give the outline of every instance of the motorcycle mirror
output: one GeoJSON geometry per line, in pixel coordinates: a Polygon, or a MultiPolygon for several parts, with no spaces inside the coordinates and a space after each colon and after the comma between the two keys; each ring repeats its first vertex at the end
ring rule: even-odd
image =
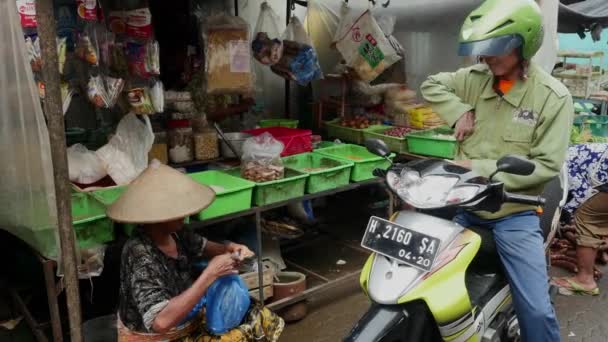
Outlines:
{"type": "Polygon", "coordinates": [[[369,152],[370,152],[381,157],[386,158],[390,155],[390,149],[386,144],[385,142],[379,139],[366,139],[365,144],[365,146],[369,152]]]}
{"type": "Polygon", "coordinates": [[[535,168],[535,164],[527,159],[523,157],[515,155],[508,155],[499,159],[496,164],[497,168],[492,176],[499,172],[502,172],[517,175],[525,176],[530,175],[534,172],[535,168]]]}

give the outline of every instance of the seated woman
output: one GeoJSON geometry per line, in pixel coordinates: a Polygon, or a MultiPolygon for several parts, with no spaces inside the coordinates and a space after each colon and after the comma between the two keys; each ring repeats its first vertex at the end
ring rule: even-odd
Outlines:
{"type": "Polygon", "coordinates": [[[114,221],[141,225],[125,245],[122,254],[120,297],[118,327],[119,341],[189,341],[196,342],[219,341],[277,341],[284,327],[283,320],[257,303],[252,304],[241,325],[220,336],[213,336],[206,330],[202,314],[187,322],[183,322],[214,281],[220,277],[237,273],[238,262],[254,254],[245,246],[233,243],[222,244],[209,241],[183,227],[184,218],[197,213],[209,206],[215,197],[213,190],[197,183],[174,169],[154,161],[137,179],[131,183],[123,194],[108,210],[107,215],[114,221]],[[193,262],[202,258],[209,258],[210,262],[203,272],[196,274],[193,268],[193,262]]]}

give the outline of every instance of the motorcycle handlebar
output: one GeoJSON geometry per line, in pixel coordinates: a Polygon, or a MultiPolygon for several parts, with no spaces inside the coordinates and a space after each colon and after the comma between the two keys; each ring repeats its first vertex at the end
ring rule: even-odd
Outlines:
{"type": "Polygon", "coordinates": [[[504,198],[505,202],[517,203],[522,204],[536,205],[543,206],[545,203],[545,199],[540,196],[533,196],[517,194],[509,193],[505,193],[504,198]]]}

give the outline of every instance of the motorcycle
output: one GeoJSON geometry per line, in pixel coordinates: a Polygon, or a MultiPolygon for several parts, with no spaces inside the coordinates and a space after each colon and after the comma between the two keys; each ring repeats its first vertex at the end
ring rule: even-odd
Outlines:
{"type": "MultiPolygon", "coordinates": [[[[447,341],[459,342],[478,341],[488,342],[519,341],[519,325],[512,305],[510,289],[497,254],[491,231],[462,226],[441,215],[441,211],[462,209],[497,212],[503,203],[519,203],[544,207],[541,222],[546,249],[558,226],[561,208],[566,202],[567,187],[562,185],[567,181],[567,169],[548,183],[540,197],[505,192],[503,183],[494,180],[494,176],[500,173],[524,176],[532,174],[536,166],[531,162],[518,156],[506,156],[498,160],[496,171],[489,178],[481,177],[470,170],[447,161],[430,159],[391,165],[388,170],[375,170],[374,175],[385,178],[390,189],[403,201],[416,209],[398,212],[388,220],[377,217],[370,218],[360,246],[372,251],[361,272],[360,283],[364,292],[372,300],[372,305],[344,340],[348,342],[447,341]]],[[[388,159],[390,151],[384,142],[370,138],[365,145],[370,152],[388,159]]]]}

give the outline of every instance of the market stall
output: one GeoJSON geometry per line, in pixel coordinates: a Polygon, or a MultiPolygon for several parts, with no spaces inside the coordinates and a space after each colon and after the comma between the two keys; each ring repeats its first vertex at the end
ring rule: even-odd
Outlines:
{"type": "MultiPolygon", "coordinates": [[[[264,302],[273,297],[270,307],[279,310],[333,287],[354,282],[359,273],[353,271],[331,280],[309,268],[265,257],[265,235],[283,243],[288,235],[298,244],[300,227],[272,218],[278,208],[308,206],[311,201],[375,187],[385,190],[383,180],[373,176],[373,169],[387,167],[391,161],[371,154],[363,145],[368,138],[383,139],[393,152],[389,159],[455,158],[457,144],[451,128],[405,84],[405,51],[393,35],[395,16],[351,8],[345,3],[340,17],[317,1],[287,1],[287,27],[284,34],[271,24],[246,22],[225,3],[216,2],[193,4],[156,2],[101,7],[96,1],[57,6],[58,21],[39,19],[38,30],[31,23],[22,21],[31,72],[44,100],[55,170],[55,181],[63,263],[71,316],[72,340],[79,341],[80,320],[77,278],[94,277],[103,271],[103,264],[95,263],[105,246],[132,234],[135,226],[113,223],[104,212],[119,198],[129,184],[155,159],[184,172],[196,182],[212,187],[217,197],[211,206],[188,218],[187,228],[197,230],[245,218],[253,219],[255,238],[251,244],[257,252],[257,262],[240,273],[252,295],[264,302]],[[286,104],[295,93],[288,88],[315,88],[312,118],[289,117],[289,105],[283,114],[271,113],[263,104],[275,94],[264,83],[273,78],[285,84],[286,104]],[[276,275],[284,271],[298,271],[323,283],[299,290],[295,295],[275,295],[273,284],[276,275]],[[335,19],[323,29],[334,29],[331,53],[344,60],[338,63],[320,52],[329,48],[317,42],[322,33],[309,27],[314,19],[335,19]],[[303,21],[293,15],[297,6],[311,10],[303,21]],[[39,69],[42,61],[54,67],[39,69]]],[[[63,286],[54,284],[54,259],[59,255],[54,226],[38,231],[35,240],[25,240],[41,254],[45,269],[55,341],[62,340],[56,296],[63,286]],[[36,242],[45,241],[43,249],[36,242]]],[[[259,20],[276,20],[276,12],[265,2],[261,3],[259,20]]],[[[47,6],[37,4],[37,16],[55,17],[49,1],[43,1],[47,6]]],[[[390,216],[396,203],[387,190],[386,215],[390,216]]],[[[594,132],[595,122],[582,118],[579,126],[594,132]]],[[[272,251],[281,255],[281,243],[272,251]]]]}

